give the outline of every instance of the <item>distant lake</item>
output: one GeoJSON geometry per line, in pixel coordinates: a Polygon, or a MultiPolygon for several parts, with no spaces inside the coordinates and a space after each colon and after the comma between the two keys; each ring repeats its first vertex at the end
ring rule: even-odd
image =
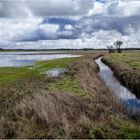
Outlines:
{"type": "Polygon", "coordinates": [[[28,66],[35,64],[36,61],[47,60],[51,60],[61,58],[76,57],[78,57],[78,55],[66,54],[61,53],[63,52],[59,52],[57,55],[57,52],[45,52],[41,51],[35,52],[37,51],[33,52],[34,51],[30,52],[0,52],[0,67],[13,67],[28,66]]]}

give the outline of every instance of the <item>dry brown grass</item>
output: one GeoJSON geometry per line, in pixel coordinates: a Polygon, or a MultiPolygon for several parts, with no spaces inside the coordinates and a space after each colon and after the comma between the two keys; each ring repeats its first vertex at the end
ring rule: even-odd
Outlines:
{"type": "Polygon", "coordinates": [[[32,98],[27,98],[23,100],[18,104],[16,105],[15,109],[12,110],[8,112],[8,117],[12,117],[12,120],[13,121],[6,122],[8,121],[1,117],[2,131],[3,132],[0,136],[2,138],[8,138],[12,137],[23,138],[76,138],[91,138],[90,131],[93,122],[106,122],[110,121],[112,115],[116,114],[117,116],[117,112],[112,112],[112,110],[103,100],[99,102],[99,100],[96,101],[89,98],[87,98],[83,99],[71,94],[57,93],[49,93],[44,90],[43,89],[41,94],[36,93],[32,98]],[[17,120],[16,124],[13,120],[17,120]]]}
{"type": "MultiPolygon", "coordinates": [[[[90,55],[86,60],[85,58],[85,63],[75,63],[72,65],[70,65],[70,72],[74,70],[75,72],[76,77],[78,80],[80,84],[82,89],[93,99],[101,105],[99,106],[103,105],[103,107],[106,103],[106,105],[112,107],[114,111],[121,112],[123,112],[123,109],[120,102],[119,101],[113,94],[112,91],[111,91],[105,86],[104,82],[100,80],[99,76],[97,74],[98,70],[99,70],[97,65],[94,60],[92,55],[90,55]],[[100,104],[99,102],[103,102],[100,104]],[[79,66],[80,68],[80,69],[78,68],[79,66]],[[104,101],[104,104],[102,104],[103,103],[104,101]]],[[[96,54],[95,57],[97,57],[96,54]]]]}
{"type": "MultiPolygon", "coordinates": [[[[105,86],[104,82],[100,80],[99,76],[97,75],[98,69],[98,67],[93,58],[93,55],[90,54],[87,58],[86,60],[85,58],[85,63],[79,64],[80,66],[76,63],[70,66],[71,69],[69,70],[71,71],[74,69],[76,73],[76,76],[81,86],[85,92],[86,93],[94,100],[94,104],[98,105],[95,108],[99,108],[98,107],[103,111],[100,111],[105,113],[103,113],[104,118],[106,115],[106,119],[109,118],[109,117],[112,113],[113,115],[122,114],[124,113],[124,110],[119,100],[113,95],[112,91],[111,91],[105,86]],[[80,69],[77,68],[80,67],[80,69]]],[[[96,57],[96,54],[94,58],[96,58],[99,54],[96,57]]],[[[98,115],[95,117],[99,117],[98,115]]]]}
{"type": "Polygon", "coordinates": [[[70,138],[71,133],[73,132],[75,128],[74,126],[79,126],[79,128],[84,125],[87,126],[90,124],[91,119],[92,119],[97,115],[93,113],[94,109],[94,105],[92,101],[88,99],[84,100],[81,99],[71,94],[51,93],[46,93],[46,91],[42,91],[42,94],[36,94],[31,101],[29,98],[23,101],[18,105],[16,107],[16,112],[17,116],[19,117],[22,114],[23,117],[25,113],[22,111],[28,108],[28,110],[32,111],[32,117],[34,117],[34,120],[40,120],[44,122],[48,128],[48,131],[44,137],[45,138],[60,138],[58,137],[65,138],[70,138]],[[60,129],[61,126],[63,130],[62,133],[63,134],[57,134],[60,132],[55,132],[57,127],[58,128],[60,129]],[[18,115],[19,114],[20,114],[19,116],[18,115]]]}
{"type": "MultiPolygon", "coordinates": [[[[129,119],[123,114],[123,110],[121,106],[116,99],[114,99],[111,92],[107,89],[103,83],[99,78],[97,74],[98,69],[91,55],[83,61],[85,62],[76,62],[69,65],[69,70],[68,75],[73,75],[78,80],[81,87],[87,95],[83,98],[70,93],[62,93],[58,92],[56,93],[47,91],[47,84],[51,81],[44,79],[35,79],[37,78],[30,79],[26,79],[17,85],[12,87],[12,93],[10,86],[7,92],[5,88],[0,91],[5,91],[5,96],[8,91],[9,97],[13,94],[19,96],[21,93],[22,97],[20,98],[16,98],[10,103],[8,103],[8,99],[6,103],[4,109],[3,107],[3,114],[0,115],[0,138],[118,138],[118,130],[124,125],[125,129],[127,127],[124,121],[129,119]]],[[[130,128],[135,130],[135,125],[130,128]]]]}

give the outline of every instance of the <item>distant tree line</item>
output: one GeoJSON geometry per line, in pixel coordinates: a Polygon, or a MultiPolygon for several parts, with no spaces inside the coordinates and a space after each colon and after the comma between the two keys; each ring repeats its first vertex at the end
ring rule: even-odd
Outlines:
{"type": "Polygon", "coordinates": [[[117,52],[121,52],[122,50],[126,51],[124,50],[140,50],[140,48],[121,48],[121,46],[123,43],[124,42],[120,43],[117,43],[116,45],[116,41],[113,45],[109,45],[105,46],[108,48],[97,48],[99,49],[93,48],[89,48],[75,49],[67,49],[63,48],[55,49],[6,49],[0,48],[0,51],[68,51],[79,50],[83,51],[98,50],[109,50],[110,53],[115,53],[117,50],[117,52]]]}
{"type": "Polygon", "coordinates": [[[90,50],[96,50],[93,48],[83,48],[79,49],[71,48],[66,48],[68,49],[64,48],[52,49],[4,49],[0,48],[0,51],[66,51],[79,50],[87,51],[90,50]]]}

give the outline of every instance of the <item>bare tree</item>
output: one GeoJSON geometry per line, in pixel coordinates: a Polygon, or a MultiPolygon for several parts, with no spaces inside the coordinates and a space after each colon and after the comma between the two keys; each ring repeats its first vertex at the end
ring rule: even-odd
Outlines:
{"type": "Polygon", "coordinates": [[[122,52],[121,47],[121,46],[123,43],[124,42],[117,40],[119,41],[117,41],[112,45],[116,46],[116,49],[118,53],[121,53],[122,52]]]}
{"type": "Polygon", "coordinates": [[[111,53],[115,53],[115,49],[114,49],[113,45],[108,45],[106,46],[110,54],[111,53]]]}

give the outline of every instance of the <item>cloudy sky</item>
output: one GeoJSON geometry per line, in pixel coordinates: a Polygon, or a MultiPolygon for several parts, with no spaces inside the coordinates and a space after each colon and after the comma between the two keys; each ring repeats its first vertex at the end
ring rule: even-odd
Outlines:
{"type": "Polygon", "coordinates": [[[140,0],[0,0],[0,48],[8,48],[12,49],[16,48],[27,49],[45,49],[68,48],[104,48],[108,45],[112,44],[115,40],[122,40],[124,43],[123,47],[135,47],[140,48],[140,0]]]}

